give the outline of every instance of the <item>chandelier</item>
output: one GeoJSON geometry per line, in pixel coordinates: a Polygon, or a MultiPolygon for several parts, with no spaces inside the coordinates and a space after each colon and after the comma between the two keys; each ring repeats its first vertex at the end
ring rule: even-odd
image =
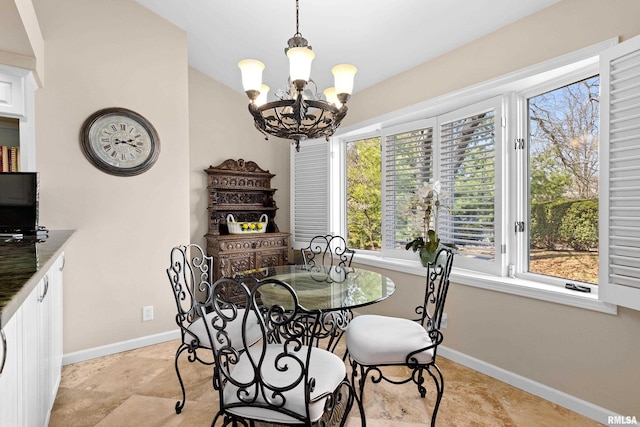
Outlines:
{"type": "Polygon", "coordinates": [[[334,86],[324,90],[322,95],[318,93],[316,84],[310,77],[311,63],[315,56],[312,48],[299,31],[299,6],[296,0],[296,32],[289,40],[285,52],[289,60],[289,74],[287,90],[278,90],[275,95],[277,100],[267,103],[268,86],[262,84],[262,72],[265,67],[262,62],[252,59],[241,60],[238,65],[241,70],[243,87],[250,100],[248,108],[254,119],[255,127],[268,139],[269,135],[291,140],[299,152],[301,140],[324,137],[327,141],[337,129],[347,112],[346,104],[352,94],[354,77],[357,68],[348,64],[333,66],[334,86]]]}

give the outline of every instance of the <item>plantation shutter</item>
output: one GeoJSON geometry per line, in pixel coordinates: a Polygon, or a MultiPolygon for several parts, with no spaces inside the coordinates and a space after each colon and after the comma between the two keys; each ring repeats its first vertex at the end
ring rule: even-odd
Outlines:
{"type": "Polygon", "coordinates": [[[405,255],[405,244],[416,237],[421,230],[414,230],[410,228],[409,223],[400,213],[407,196],[425,182],[431,181],[434,175],[433,128],[436,120],[423,120],[384,130],[383,138],[385,142],[384,170],[383,250],[402,250],[394,256],[418,259],[414,256],[405,255]]]}
{"type": "Polygon", "coordinates": [[[440,209],[439,226],[441,241],[451,243],[457,247],[458,255],[456,265],[463,268],[471,268],[489,273],[500,274],[502,262],[501,246],[501,209],[502,205],[499,188],[499,158],[501,142],[502,120],[499,100],[491,100],[449,113],[439,117],[439,176],[442,192],[448,196],[440,202],[447,208],[440,209]]]}
{"type": "Polygon", "coordinates": [[[600,190],[600,242],[599,297],[606,302],[640,310],[640,153],[639,149],[640,145],[640,35],[603,52],[600,59],[601,73],[601,137],[602,151],[600,190]]]}
{"type": "Polygon", "coordinates": [[[292,248],[297,249],[308,246],[311,238],[317,235],[326,235],[329,231],[329,143],[323,139],[322,140],[304,141],[298,153],[291,149],[291,214],[292,248]]]}

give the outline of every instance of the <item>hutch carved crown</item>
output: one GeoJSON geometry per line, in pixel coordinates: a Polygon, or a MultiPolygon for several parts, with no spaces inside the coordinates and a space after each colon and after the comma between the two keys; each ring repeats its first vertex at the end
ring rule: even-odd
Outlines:
{"type": "Polygon", "coordinates": [[[271,180],[275,175],[261,168],[253,161],[227,159],[218,166],[211,166],[207,169],[208,213],[207,254],[213,257],[214,267],[213,276],[214,280],[243,271],[286,264],[288,260],[289,234],[280,232],[275,222],[277,207],[273,197],[276,189],[271,188],[271,180]],[[231,215],[237,224],[228,224],[231,215]],[[266,216],[266,226],[262,225],[266,216]]]}

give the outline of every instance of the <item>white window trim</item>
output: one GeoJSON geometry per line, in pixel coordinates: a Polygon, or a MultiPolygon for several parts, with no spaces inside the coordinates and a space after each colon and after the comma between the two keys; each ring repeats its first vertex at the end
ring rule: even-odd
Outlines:
{"type": "MultiPolygon", "coordinates": [[[[617,37],[506,75],[390,113],[342,129],[334,136],[333,140],[353,139],[372,130],[443,114],[449,111],[493,97],[525,90],[553,79],[598,63],[598,55],[604,50],[618,43],[617,37]]],[[[454,266],[450,279],[455,283],[586,309],[617,315],[617,306],[600,300],[595,293],[588,294],[567,290],[561,287],[531,280],[485,274],[460,269],[454,266]]],[[[418,260],[412,261],[385,257],[370,251],[357,251],[353,262],[421,276],[427,273],[418,260]]],[[[502,224],[514,223],[517,209],[509,209],[510,214],[502,224]]],[[[507,232],[504,239],[509,243],[516,243],[508,239],[516,239],[507,232]]],[[[515,129],[512,117],[506,117],[511,129],[515,129]]],[[[514,102],[514,95],[505,96],[505,102],[514,102]]],[[[515,186],[500,191],[515,191],[515,186]]],[[[511,136],[507,134],[507,143],[511,140],[511,136]]],[[[513,196],[502,200],[514,200],[513,196]]],[[[514,163],[508,158],[508,163],[514,163]]]]}
{"type": "MultiPolygon", "coordinates": [[[[517,278],[503,277],[461,269],[454,266],[451,275],[451,281],[457,284],[505,293],[559,304],[611,314],[617,314],[617,306],[599,300],[597,294],[583,293],[577,293],[554,285],[517,278]]],[[[414,261],[386,258],[369,253],[365,254],[357,250],[352,263],[371,266],[414,275],[422,277],[426,276],[426,270],[418,261],[414,261]]]]}

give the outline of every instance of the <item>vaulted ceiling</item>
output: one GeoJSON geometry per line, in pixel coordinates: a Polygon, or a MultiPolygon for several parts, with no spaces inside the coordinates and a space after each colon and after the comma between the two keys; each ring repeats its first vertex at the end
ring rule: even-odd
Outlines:
{"type": "MultiPolygon", "coordinates": [[[[560,0],[300,0],[299,9],[300,32],[309,42],[316,54],[311,75],[320,90],[333,85],[331,67],[341,63],[351,63],[358,68],[354,92],[361,90],[547,7],[560,0]]],[[[135,0],[141,4],[188,32],[189,62],[191,66],[239,92],[243,92],[238,64],[239,60],[249,58],[261,60],[266,66],[262,80],[273,90],[286,87],[288,72],[288,61],[284,53],[287,40],[296,33],[295,21],[296,13],[295,0],[135,0]]]]}

